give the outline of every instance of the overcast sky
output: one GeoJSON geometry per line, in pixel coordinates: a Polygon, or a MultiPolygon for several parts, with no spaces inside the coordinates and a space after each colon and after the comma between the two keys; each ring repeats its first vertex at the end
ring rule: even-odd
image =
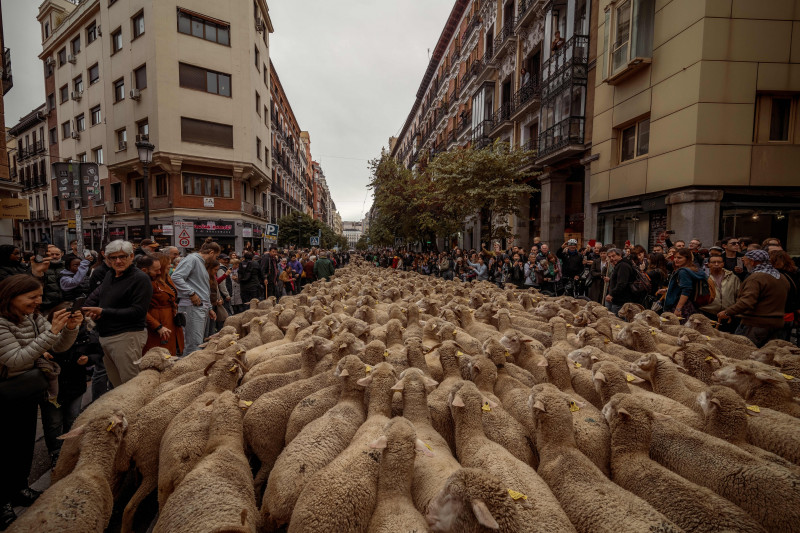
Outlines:
{"type": "MultiPolygon", "coordinates": [[[[275,31],[271,36],[271,57],[301,128],[310,132],[312,157],[321,164],[338,210],[344,220],[360,220],[371,205],[371,195],[366,187],[369,179],[368,160],[379,155],[381,147],[388,146],[388,138],[399,133],[412,104],[432,51],[454,4],[452,0],[267,0],[275,31]]],[[[45,101],[42,64],[37,57],[41,50],[40,31],[36,16],[41,0],[6,0],[2,2],[5,46],[11,48],[14,87],[5,98],[6,127],[13,126],[20,118],[45,101]]],[[[186,0],[180,5],[191,9],[192,0],[186,0]]]]}

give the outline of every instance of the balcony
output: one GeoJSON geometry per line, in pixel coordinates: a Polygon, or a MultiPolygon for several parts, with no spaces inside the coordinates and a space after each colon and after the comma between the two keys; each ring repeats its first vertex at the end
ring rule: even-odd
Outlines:
{"type": "Polygon", "coordinates": [[[520,0],[518,8],[518,11],[516,23],[517,28],[522,28],[532,23],[536,17],[537,8],[544,4],[545,0],[520,0]]]}
{"type": "Polygon", "coordinates": [[[480,149],[492,143],[489,133],[493,123],[492,120],[484,120],[477,125],[473,130],[472,136],[472,140],[476,148],[480,149]]]}
{"type": "Polygon", "coordinates": [[[458,44],[455,44],[454,48],[450,56],[450,64],[453,65],[457,64],[457,61],[460,55],[461,51],[461,47],[460,43],[456,43],[458,44]]]}
{"type": "Polygon", "coordinates": [[[499,60],[510,47],[510,44],[515,43],[517,38],[515,30],[515,18],[512,17],[504,23],[499,33],[494,40],[493,52],[492,57],[493,61],[499,60]]]}
{"type": "Polygon", "coordinates": [[[513,95],[511,104],[513,120],[534,107],[534,104],[539,104],[541,99],[540,86],[537,80],[531,79],[524,85],[513,95]]]}
{"type": "Polygon", "coordinates": [[[491,51],[487,51],[481,59],[475,61],[472,66],[477,78],[474,84],[479,85],[488,80],[497,69],[491,61],[491,51]]]}
{"type": "Polygon", "coordinates": [[[538,159],[538,139],[535,137],[531,137],[528,141],[521,145],[519,149],[523,151],[531,152],[531,156],[527,160],[528,162],[525,166],[537,167],[536,162],[537,157],[538,159]]]}
{"type": "Polygon", "coordinates": [[[457,130],[455,128],[451,130],[447,136],[447,145],[448,149],[458,142],[458,137],[457,139],[458,134],[457,130]]]}
{"type": "Polygon", "coordinates": [[[584,151],[584,134],[585,118],[574,116],[565,119],[539,134],[539,140],[537,164],[542,165],[549,164],[557,160],[576,155],[584,151]]]}
{"type": "Polygon", "coordinates": [[[473,31],[480,27],[481,23],[478,12],[474,15],[469,21],[463,37],[464,43],[470,37],[473,31]]]}
{"type": "Polygon", "coordinates": [[[576,35],[571,38],[547,60],[543,63],[541,71],[542,75],[541,100],[545,102],[554,98],[566,89],[574,85],[587,86],[587,74],[589,43],[589,36],[576,35]]]}
{"type": "Polygon", "coordinates": [[[458,102],[458,98],[459,92],[458,84],[455,84],[453,90],[449,92],[447,99],[449,103],[448,109],[452,108],[458,102]]]}
{"type": "Polygon", "coordinates": [[[507,128],[513,127],[513,123],[511,119],[511,102],[506,102],[501,105],[494,113],[492,117],[492,125],[489,132],[491,136],[496,136],[503,132],[507,128]]]}
{"type": "Polygon", "coordinates": [[[37,215],[40,220],[46,220],[46,218],[47,218],[44,210],[38,210],[38,211],[37,215]]]}
{"type": "Polygon", "coordinates": [[[461,135],[470,128],[471,124],[471,118],[468,113],[463,113],[459,118],[456,129],[457,135],[461,135]]]}
{"type": "Polygon", "coordinates": [[[5,48],[2,55],[2,81],[3,95],[9,92],[13,85],[11,58],[11,52],[9,48],[5,48]]]}

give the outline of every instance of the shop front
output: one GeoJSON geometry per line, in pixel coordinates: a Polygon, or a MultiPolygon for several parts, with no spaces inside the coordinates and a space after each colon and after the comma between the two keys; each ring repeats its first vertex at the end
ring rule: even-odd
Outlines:
{"type": "Polygon", "coordinates": [[[223,250],[236,250],[236,238],[235,225],[234,221],[228,220],[195,220],[194,225],[195,247],[199,249],[205,239],[210,237],[221,246],[223,250]]]}
{"type": "Polygon", "coordinates": [[[157,242],[161,248],[173,245],[173,228],[172,224],[157,224],[151,226],[150,230],[151,236],[149,237],[145,235],[144,225],[140,225],[128,226],[128,240],[134,242],[138,242],[146,238],[151,238],[157,242]]]}
{"type": "Polygon", "coordinates": [[[599,204],[597,221],[598,235],[597,239],[605,244],[613,244],[621,248],[628,241],[634,244],[640,244],[650,251],[658,240],[660,234],[667,230],[667,215],[666,196],[658,196],[644,199],[629,199],[625,204],[599,204]]]}

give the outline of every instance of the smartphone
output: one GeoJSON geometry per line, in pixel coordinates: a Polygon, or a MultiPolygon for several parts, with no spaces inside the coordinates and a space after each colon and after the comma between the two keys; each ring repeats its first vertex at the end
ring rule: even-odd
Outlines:
{"type": "Polygon", "coordinates": [[[675,233],[675,231],[673,230],[667,230],[665,233],[669,235],[674,235],[675,233]]]}
{"type": "Polygon", "coordinates": [[[47,253],[48,249],[48,243],[35,243],[35,251],[34,262],[41,263],[47,259],[48,257],[47,253]]]}
{"type": "Polygon", "coordinates": [[[76,298],[72,303],[72,305],[70,308],[70,314],[71,314],[77,311],[80,311],[85,303],[86,297],[78,297],[80,298],[76,298]]]}

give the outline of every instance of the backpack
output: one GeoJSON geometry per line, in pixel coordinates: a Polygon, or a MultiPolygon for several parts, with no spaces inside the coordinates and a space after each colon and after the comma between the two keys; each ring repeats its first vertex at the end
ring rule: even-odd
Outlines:
{"type": "Polygon", "coordinates": [[[716,287],[712,278],[695,280],[693,284],[693,288],[691,300],[696,308],[700,308],[710,304],[716,297],[716,287]]]}
{"type": "Polygon", "coordinates": [[[638,268],[634,267],[636,274],[636,278],[631,284],[631,289],[634,294],[642,295],[650,293],[652,288],[652,283],[649,276],[638,268]]]}

